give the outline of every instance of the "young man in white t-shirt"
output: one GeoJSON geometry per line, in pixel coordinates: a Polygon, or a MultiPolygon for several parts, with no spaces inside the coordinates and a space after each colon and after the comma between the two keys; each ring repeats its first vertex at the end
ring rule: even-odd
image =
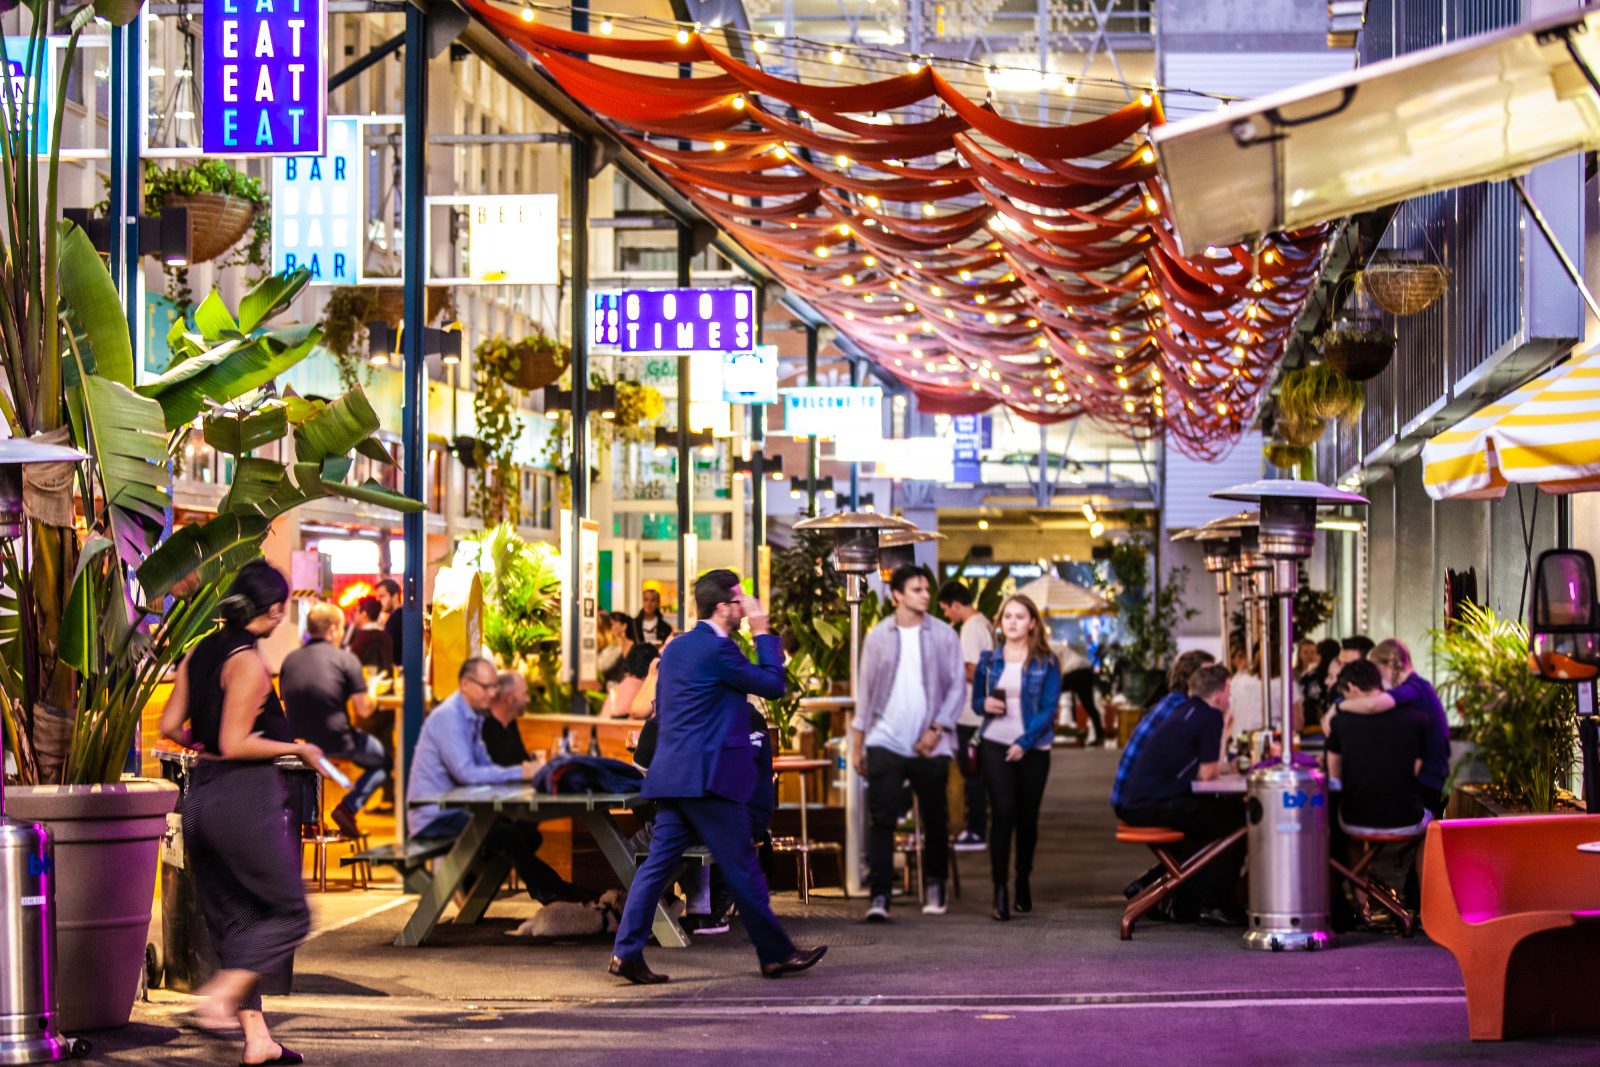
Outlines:
{"type": "Polygon", "coordinates": [[[895,828],[904,812],[904,789],[908,782],[916,795],[921,817],[926,914],[945,914],[945,882],[948,871],[948,810],[946,790],[956,722],[965,696],[959,641],[953,628],[927,614],[932,597],[927,572],[909,563],[895,570],[889,582],[896,610],[871,629],[863,642],[858,698],[850,732],[851,756],[858,773],[866,778],[869,819],[868,850],[870,885],[869,921],[888,922],[894,871],[895,828]]]}
{"type": "MultiPolygon", "coordinates": [[[[993,624],[973,606],[973,592],[963,583],[953,580],[941,586],[938,598],[941,609],[959,634],[966,681],[965,697],[956,728],[958,753],[965,748],[984,721],[971,707],[971,687],[976,665],[981,654],[994,648],[993,624]]],[[[987,818],[987,798],[980,771],[975,768],[969,775],[963,762],[965,817],[964,827],[955,838],[953,846],[956,851],[979,851],[986,848],[987,818]]]]}

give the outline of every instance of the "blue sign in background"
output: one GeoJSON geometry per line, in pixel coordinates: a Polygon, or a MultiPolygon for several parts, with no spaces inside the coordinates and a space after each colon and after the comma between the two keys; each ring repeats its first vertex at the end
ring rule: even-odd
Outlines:
{"type": "MultiPolygon", "coordinates": [[[[54,117],[55,98],[50,46],[45,44],[39,83],[29,94],[28,66],[30,37],[4,37],[3,41],[7,70],[6,75],[10,81],[10,99],[16,109],[21,110],[24,94],[28,94],[32,100],[41,102],[38,111],[39,123],[34,129],[32,152],[42,157],[49,154],[54,117]]],[[[16,120],[20,119],[24,125],[31,124],[33,116],[29,115],[13,116],[8,128],[17,129],[16,120]]]]}
{"type": "Polygon", "coordinates": [[[323,152],[326,115],[325,0],[203,0],[203,88],[202,145],[204,152],[231,155],[319,155],[323,152]]]}
{"type": "Polygon", "coordinates": [[[755,344],[755,293],[751,288],[688,288],[684,289],[623,290],[621,305],[621,350],[625,353],[665,352],[671,353],[749,351],[755,344]]]}
{"type": "Polygon", "coordinates": [[[272,194],[272,271],[278,273],[302,267],[310,269],[312,282],[351,285],[359,280],[364,233],[362,124],[358,118],[340,117],[327,120],[327,153],[321,156],[276,158],[273,163],[272,194]]]}
{"type": "Polygon", "coordinates": [[[953,452],[953,481],[960,483],[975,483],[981,481],[981,450],[992,446],[992,420],[991,416],[967,415],[952,417],[952,431],[955,438],[953,452]]]}

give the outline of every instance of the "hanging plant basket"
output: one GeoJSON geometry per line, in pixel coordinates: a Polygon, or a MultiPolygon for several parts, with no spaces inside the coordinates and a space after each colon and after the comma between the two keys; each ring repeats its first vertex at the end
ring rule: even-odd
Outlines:
{"type": "Polygon", "coordinates": [[[1377,306],[1394,315],[1403,316],[1417,314],[1432,305],[1444,294],[1451,276],[1449,269],[1430,263],[1390,259],[1380,259],[1373,262],[1359,275],[1358,286],[1377,306]]]}
{"type": "Polygon", "coordinates": [[[1281,420],[1301,424],[1336,419],[1352,424],[1362,409],[1365,391],[1359,384],[1340,374],[1324,361],[1293,369],[1283,376],[1278,389],[1278,408],[1281,420]]]}
{"type": "Polygon", "coordinates": [[[221,193],[204,192],[187,195],[170,195],[165,198],[164,208],[187,208],[190,239],[190,265],[208,262],[220,257],[251,232],[255,222],[256,206],[249,200],[221,193]]]}
{"type": "Polygon", "coordinates": [[[1307,414],[1295,413],[1285,413],[1281,412],[1274,426],[1275,431],[1287,445],[1298,447],[1309,447],[1321,439],[1325,426],[1325,418],[1307,414]]]}
{"type": "MultiPolygon", "coordinates": [[[[389,286],[375,287],[376,298],[374,320],[397,324],[404,318],[404,287],[399,285],[389,286]]],[[[450,290],[442,287],[427,287],[425,321],[432,324],[450,303],[450,290]]]]}
{"type": "Polygon", "coordinates": [[[570,359],[570,349],[558,341],[543,335],[533,335],[513,344],[510,351],[515,365],[508,368],[506,381],[512,386],[527,391],[544,388],[557,382],[566,369],[570,359]]]}
{"type": "Polygon", "coordinates": [[[1273,466],[1284,469],[1300,469],[1310,460],[1312,453],[1309,447],[1293,445],[1282,441],[1273,441],[1264,446],[1263,451],[1265,457],[1273,466]]]}
{"type": "Polygon", "coordinates": [[[1341,375],[1353,381],[1365,381],[1381,373],[1391,360],[1396,342],[1392,329],[1375,317],[1352,317],[1337,322],[1322,338],[1322,347],[1327,364],[1341,375]]]}

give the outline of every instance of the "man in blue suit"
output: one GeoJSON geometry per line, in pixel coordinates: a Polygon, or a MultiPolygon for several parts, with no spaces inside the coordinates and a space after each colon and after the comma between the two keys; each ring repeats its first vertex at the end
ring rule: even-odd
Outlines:
{"type": "Polygon", "coordinates": [[[756,788],[771,788],[771,782],[759,782],[754,747],[750,740],[748,696],[778,699],[787,689],[781,644],[769,631],[767,613],[758,600],[742,593],[736,573],[723,569],[707,572],[693,587],[700,624],[674,640],[663,652],[658,670],[658,743],[641,795],[657,802],[657,816],[648,856],[633,878],[608,971],[640,985],[666,982],[667,976],[650,970],[642,957],[657,905],[688,847],[703,841],[719,865],[759,957],[762,975],[771,979],[808,969],[826,953],[826,945],[804,952],[797,950],[770,909],[768,888],[756,857],[747,802],[756,788]],[[730,637],[743,620],[754,637],[759,662],[752,665],[730,637]]]}

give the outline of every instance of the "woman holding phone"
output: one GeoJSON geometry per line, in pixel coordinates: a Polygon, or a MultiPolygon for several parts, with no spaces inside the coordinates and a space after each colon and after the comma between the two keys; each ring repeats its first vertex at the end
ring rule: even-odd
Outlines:
{"type": "Polygon", "coordinates": [[[1032,599],[1016,594],[1004,602],[999,617],[1001,648],[981,654],[974,673],[973,710],[986,716],[980,729],[978,759],[991,810],[989,845],[994,892],[993,919],[1008,921],[1013,907],[1022,914],[1032,910],[1030,877],[1037,840],[1039,814],[1049,770],[1055,720],[1061,695],[1061,672],[1058,658],[1050,648],[1044,622],[1032,599]],[[1014,896],[1007,892],[1013,834],[1016,847],[1014,896]]]}
{"type": "Polygon", "coordinates": [[[297,743],[256,643],[283,622],[290,588],[284,575],[260,558],[242,567],[217,607],[223,624],[199,643],[182,663],[160,723],[163,736],[198,752],[186,791],[182,814],[186,853],[221,967],[198,993],[204,998],[192,1017],[195,1024],[211,1033],[243,1030],[243,1064],[299,1064],[304,1058],[273,1040],[262,1013],[258,977],[282,967],[309,931],[310,921],[301,874],[300,850],[288,809],[286,786],[275,759],[292,754],[326,775],[332,768],[315,744],[297,743]]]}

